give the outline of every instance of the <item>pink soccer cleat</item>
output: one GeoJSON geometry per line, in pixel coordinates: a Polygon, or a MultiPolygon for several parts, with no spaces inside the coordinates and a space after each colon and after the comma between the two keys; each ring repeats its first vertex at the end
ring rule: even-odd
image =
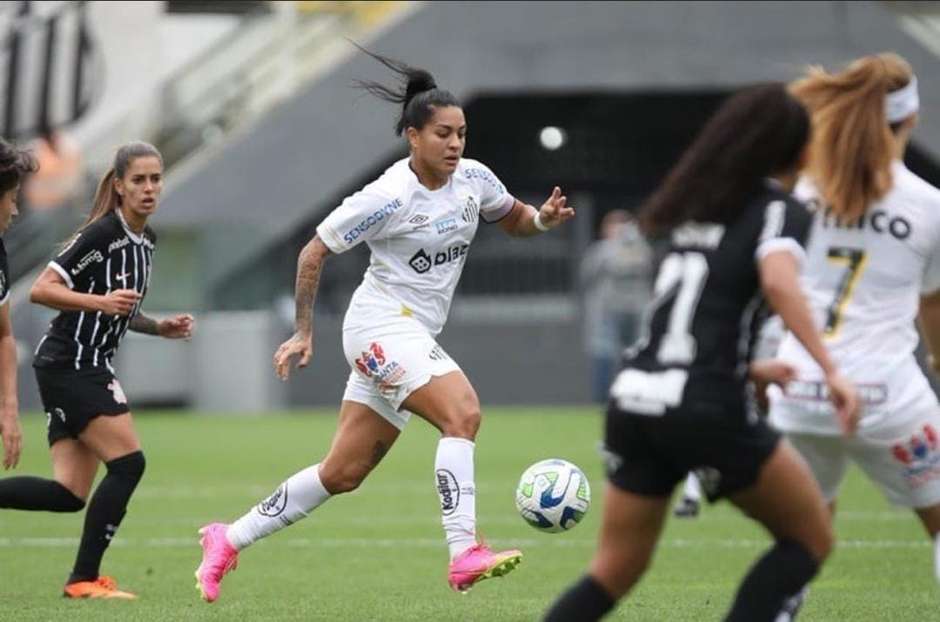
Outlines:
{"type": "Polygon", "coordinates": [[[513,570],[522,561],[522,553],[518,550],[512,550],[495,553],[485,544],[480,543],[466,550],[451,562],[449,569],[448,583],[456,591],[463,593],[467,592],[476,583],[485,579],[503,576],[513,570]]]}
{"type": "Polygon", "coordinates": [[[220,588],[220,583],[224,575],[230,571],[236,569],[238,560],[238,552],[229,542],[226,536],[227,525],[222,523],[211,523],[201,528],[199,532],[203,537],[199,540],[203,550],[202,562],[194,574],[197,580],[196,586],[200,591],[203,599],[210,603],[218,599],[220,588]]]}

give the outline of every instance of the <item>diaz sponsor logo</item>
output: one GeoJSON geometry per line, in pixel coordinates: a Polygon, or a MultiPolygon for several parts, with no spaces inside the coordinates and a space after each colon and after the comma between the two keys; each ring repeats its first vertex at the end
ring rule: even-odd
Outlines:
{"type": "Polygon", "coordinates": [[[344,234],[344,239],[347,243],[352,244],[364,233],[374,226],[379,223],[402,207],[403,204],[401,198],[396,198],[358,223],[358,224],[344,234]]]}
{"type": "Polygon", "coordinates": [[[72,275],[76,276],[93,263],[102,263],[104,260],[104,255],[97,249],[86,254],[78,263],[75,267],[70,270],[72,275]]]}
{"type": "Polygon", "coordinates": [[[419,274],[423,274],[427,272],[434,266],[438,266],[458,260],[466,255],[469,248],[469,244],[458,244],[450,247],[444,250],[436,252],[433,257],[427,253],[424,249],[419,249],[408,262],[411,267],[419,274]]]}

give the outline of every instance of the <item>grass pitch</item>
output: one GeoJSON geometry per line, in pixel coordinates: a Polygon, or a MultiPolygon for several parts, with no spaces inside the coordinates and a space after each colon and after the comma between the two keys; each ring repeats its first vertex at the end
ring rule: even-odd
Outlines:
{"type": "MultiPolygon", "coordinates": [[[[147,471],[101,570],[141,597],[135,602],[66,601],[59,594],[75,555],[83,515],[0,511],[0,620],[315,620],[516,621],[537,619],[556,595],[583,572],[594,548],[604,482],[596,448],[602,424],[599,409],[531,408],[489,408],[477,444],[477,505],[481,535],[496,546],[520,546],[526,557],[510,577],[485,581],[465,596],[452,593],[446,585],[447,558],[432,475],[437,433],[421,420],[413,420],[379,468],[357,492],[331,500],[310,517],[243,552],[239,569],[226,578],[220,600],[211,606],[199,600],[192,574],[200,559],[196,529],[210,520],[230,521],[271,492],[286,477],[323,456],[336,425],[333,414],[325,412],[247,417],[142,412],[135,416],[148,461],[147,471]],[[583,522],[571,532],[554,535],[537,533],[516,515],[512,494],[518,477],[531,462],[548,457],[563,457],[583,467],[593,486],[594,505],[583,522]]],[[[844,487],[837,524],[837,550],[813,585],[800,620],[815,621],[940,619],[930,545],[912,514],[890,508],[854,469],[844,487]]],[[[769,542],[763,532],[726,504],[718,504],[693,521],[670,520],[649,573],[610,619],[663,621],[719,620],[726,611],[740,577],[769,542]]],[[[51,475],[42,416],[24,416],[26,443],[18,474],[51,475]]]]}

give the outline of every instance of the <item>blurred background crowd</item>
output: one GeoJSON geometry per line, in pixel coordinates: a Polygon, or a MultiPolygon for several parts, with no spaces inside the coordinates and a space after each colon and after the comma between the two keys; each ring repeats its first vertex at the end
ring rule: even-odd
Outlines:
{"type": "MultiPolygon", "coordinates": [[[[351,88],[355,79],[385,79],[381,67],[358,52],[350,41],[428,69],[462,99],[469,123],[467,156],[486,162],[518,198],[539,205],[558,184],[579,212],[572,225],[524,244],[483,226],[476,236],[442,342],[462,365],[486,403],[582,403],[603,400],[621,348],[637,337],[643,308],[649,300],[658,248],[641,237],[633,219],[638,208],[714,108],[731,91],[753,82],[792,79],[808,64],[839,65],[860,55],[893,50],[908,58],[921,77],[922,114],[907,164],[935,186],[940,184],[940,80],[940,12],[938,2],[479,2],[155,1],[130,2],[13,1],[0,4],[1,135],[32,147],[42,168],[24,189],[22,215],[5,238],[14,280],[13,317],[23,367],[52,315],[26,300],[29,284],[88,210],[95,183],[120,144],[136,138],[154,143],[166,158],[167,182],[161,207],[151,222],[160,237],[147,312],[191,311],[198,315],[199,332],[185,348],[131,334],[116,361],[123,384],[139,406],[177,406],[251,412],[339,402],[348,371],[341,355],[340,328],[343,311],[369,257],[365,247],[329,260],[318,297],[315,362],[291,384],[277,383],[269,366],[273,349],[291,330],[296,256],[322,218],[343,199],[407,152],[392,132],[396,111],[351,88]]],[[[32,373],[19,374],[23,410],[39,410],[32,373]]]]}

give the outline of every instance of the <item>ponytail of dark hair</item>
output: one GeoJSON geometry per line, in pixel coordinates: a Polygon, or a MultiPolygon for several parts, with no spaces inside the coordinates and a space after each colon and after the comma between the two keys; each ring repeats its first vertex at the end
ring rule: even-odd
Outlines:
{"type": "Polygon", "coordinates": [[[438,87],[432,75],[426,70],[410,66],[403,62],[371,52],[357,44],[353,43],[361,51],[379,62],[398,75],[400,82],[396,87],[389,87],[378,82],[357,80],[356,86],[385,101],[402,105],[402,110],[395,127],[396,134],[401,136],[409,126],[421,130],[432,116],[434,107],[460,106],[459,101],[451,92],[438,87]]]}
{"type": "Polygon", "coordinates": [[[713,222],[729,224],[734,221],[747,205],[749,198],[760,190],[765,178],[779,173],[795,171],[810,136],[810,118],[805,108],[780,82],[749,88],[729,98],[711,118],[659,187],[640,210],[640,224],[645,233],[652,236],[663,235],[673,228],[688,221],[713,222]]]}

